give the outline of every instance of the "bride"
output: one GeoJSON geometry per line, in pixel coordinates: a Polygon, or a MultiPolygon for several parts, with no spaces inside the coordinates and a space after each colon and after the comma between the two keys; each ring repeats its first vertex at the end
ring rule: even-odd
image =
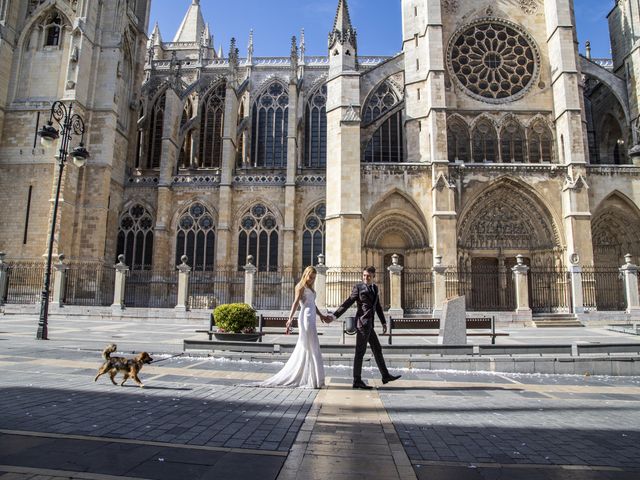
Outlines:
{"type": "Polygon", "coordinates": [[[295,288],[295,297],[286,326],[286,334],[290,333],[294,315],[299,305],[301,310],[298,317],[299,337],[293,353],[282,369],[272,377],[258,384],[261,387],[293,387],[318,389],[324,386],[325,376],[316,325],[316,314],[324,322],[331,322],[331,317],[322,315],[315,304],[316,294],[313,288],[317,273],[315,267],[309,266],[305,270],[300,281],[295,288]]]}

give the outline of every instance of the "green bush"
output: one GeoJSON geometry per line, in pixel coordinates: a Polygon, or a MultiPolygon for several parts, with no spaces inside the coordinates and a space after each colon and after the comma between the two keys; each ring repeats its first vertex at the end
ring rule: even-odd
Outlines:
{"type": "Polygon", "coordinates": [[[250,305],[239,303],[227,304],[220,305],[214,309],[214,315],[215,323],[219,331],[231,333],[251,333],[255,332],[257,324],[257,318],[256,311],[250,305]]]}

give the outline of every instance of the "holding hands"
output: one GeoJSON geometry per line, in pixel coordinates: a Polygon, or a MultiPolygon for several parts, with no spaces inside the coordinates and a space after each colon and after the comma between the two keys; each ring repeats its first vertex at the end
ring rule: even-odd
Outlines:
{"type": "Polygon", "coordinates": [[[330,314],[324,315],[320,314],[321,322],[329,324],[336,320],[335,316],[334,315],[329,313],[330,314]]]}

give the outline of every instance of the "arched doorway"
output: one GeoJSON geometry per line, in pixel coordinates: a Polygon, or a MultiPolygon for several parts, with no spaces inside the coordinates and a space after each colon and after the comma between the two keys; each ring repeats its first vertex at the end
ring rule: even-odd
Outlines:
{"type": "Polygon", "coordinates": [[[624,295],[624,284],[618,269],[625,262],[624,255],[631,254],[636,260],[640,255],[640,213],[637,207],[622,194],[614,193],[604,200],[598,208],[592,220],[592,239],[594,254],[594,265],[583,266],[583,282],[585,294],[585,307],[592,309],[596,309],[600,311],[621,311],[626,309],[626,301],[624,295]]]}
{"type": "Polygon", "coordinates": [[[387,269],[392,263],[392,256],[396,253],[399,257],[399,264],[404,267],[402,286],[402,305],[406,312],[430,312],[432,303],[431,272],[432,254],[428,239],[428,232],[422,215],[409,198],[397,192],[389,195],[378,202],[371,211],[364,233],[364,263],[375,266],[377,270],[377,282],[381,290],[381,298],[385,309],[390,307],[389,273],[387,269]]]}
{"type": "Polygon", "coordinates": [[[526,264],[531,266],[530,279],[530,296],[531,308],[535,311],[546,309],[562,309],[569,306],[569,286],[562,266],[562,250],[559,232],[549,211],[527,186],[509,180],[505,180],[489,188],[475,198],[462,212],[458,230],[458,262],[456,275],[449,275],[449,290],[466,297],[467,309],[473,311],[510,311],[515,309],[515,287],[511,269],[516,263],[516,255],[524,255],[526,264]]]}

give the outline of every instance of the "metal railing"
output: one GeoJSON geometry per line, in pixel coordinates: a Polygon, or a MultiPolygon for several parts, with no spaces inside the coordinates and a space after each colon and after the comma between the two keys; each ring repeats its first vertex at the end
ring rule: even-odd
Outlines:
{"type": "Polygon", "coordinates": [[[402,273],[402,306],[404,311],[408,313],[431,313],[433,310],[433,292],[432,273],[431,269],[404,269],[402,273]]]}
{"type": "Polygon", "coordinates": [[[584,307],[589,310],[608,311],[623,311],[627,309],[624,288],[624,278],[618,267],[585,266],[582,270],[582,279],[584,307]]]}
{"type": "Polygon", "coordinates": [[[90,306],[109,306],[113,304],[114,296],[115,274],[115,268],[99,264],[88,265],[71,265],[66,272],[66,278],[63,303],[69,305],[90,306]]]}
{"type": "Polygon", "coordinates": [[[189,279],[189,288],[188,307],[191,309],[213,309],[221,304],[232,303],[242,303],[244,300],[244,287],[245,273],[231,268],[226,269],[221,269],[209,272],[199,271],[191,272],[189,279]]]}
{"type": "Polygon", "coordinates": [[[255,275],[255,281],[254,308],[261,310],[288,310],[292,305],[295,295],[294,290],[296,285],[300,280],[302,275],[302,271],[294,271],[290,269],[280,269],[279,271],[273,272],[257,272],[255,275]]]}
{"type": "MultiPolygon", "coordinates": [[[[9,263],[7,274],[7,281],[6,304],[35,304],[40,302],[43,289],[44,278],[46,267],[45,262],[18,262],[14,263],[9,263]]],[[[53,292],[50,292],[50,301],[53,292]]]]}
{"type": "Polygon", "coordinates": [[[529,273],[530,305],[533,313],[551,313],[570,312],[572,307],[571,294],[571,281],[570,274],[565,268],[538,268],[532,267],[529,273]]]}
{"type": "Polygon", "coordinates": [[[178,277],[178,272],[174,269],[163,270],[145,271],[136,270],[129,272],[126,282],[125,295],[125,305],[128,307],[141,308],[174,308],[177,303],[178,277]]]}
{"type": "Polygon", "coordinates": [[[467,311],[514,311],[516,305],[515,284],[512,272],[508,268],[482,265],[465,269],[447,269],[445,276],[446,294],[448,299],[458,296],[465,296],[467,311]]]}
{"type": "Polygon", "coordinates": [[[362,267],[343,267],[341,268],[331,268],[327,271],[326,282],[326,304],[328,308],[338,308],[350,295],[354,285],[362,281],[362,267]]]}

